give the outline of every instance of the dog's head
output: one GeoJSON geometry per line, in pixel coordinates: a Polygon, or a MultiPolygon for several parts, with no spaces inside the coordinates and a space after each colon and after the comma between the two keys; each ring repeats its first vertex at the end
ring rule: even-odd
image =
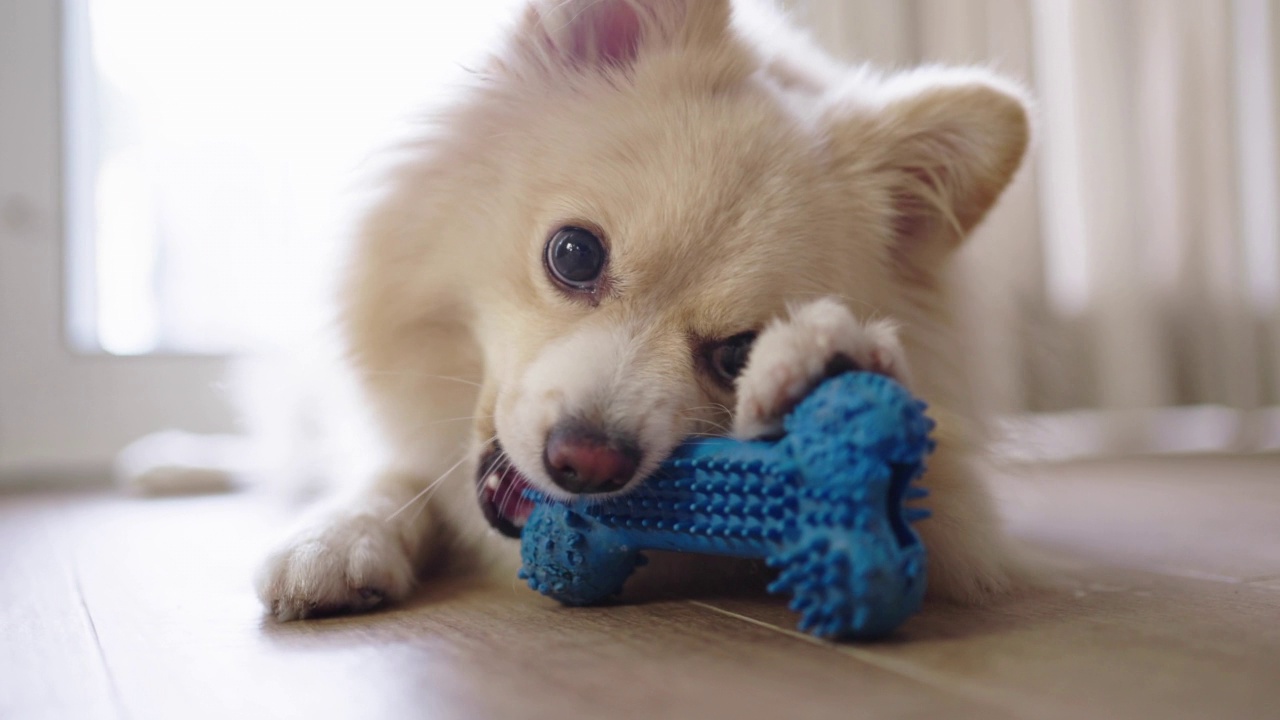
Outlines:
{"type": "Polygon", "coordinates": [[[438,232],[465,234],[448,240],[468,247],[446,253],[471,299],[465,308],[486,369],[477,409],[481,503],[493,525],[514,535],[527,508],[519,490],[531,485],[554,495],[619,493],[641,481],[686,435],[727,431],[735,386],[755,334],[789,304],[829,295],[843,297],[857,314],[893,312],[905,283],[927,284],[932,270],[984,215],[1021,161],[1029,129],[1018,92],[983,73],[934,69],[888,78],[861,71],[837,74],[822,60],[746,37],[729,0],[550,0],[532,3],[452,124],[451,196],[468,219],[443,222],[438,232]]]}

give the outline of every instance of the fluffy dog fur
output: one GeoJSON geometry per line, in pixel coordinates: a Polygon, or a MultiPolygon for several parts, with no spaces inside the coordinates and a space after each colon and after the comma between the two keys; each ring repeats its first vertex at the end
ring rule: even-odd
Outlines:
{"type": "Polygon", "coordinates": [[[893,76],[839,66],[767,12],[722,0],[569,0],[532,3],[460,99],[438,117],[366,219],[346,275],[341,319],[346,349],[393,456],[362,493],[313,522],[269,557],[259,581],[261,599],[282,621],[320,612],[359,610],[402,599],[432,566],[512,569],[517,543],[490,530],[476,504],[478,463],[498,442],[527,481],[555,493],[541,459],[549,428],[568,415],[635,439],[642,453],[637,483],[686,435],[723,430],[750,437],[771,431],[780,415],[840,357],[861,367],[910,379],[940,421],[940,446],[927,477],[934,517],[919,527],[931,551],[930,588],[932,595],[974,602],[1007,588],[1009,576],[991,503],[971,467],[967,430],[974,426],[946,281],[950,255],[994,203],[1021,162],[1029,138],[1025,102],[1018,88],[983,71],[931,67],[893,76]],[[606,281],[590,297],[567,294],[549,279],[543,261],[547,237],[566,224],[594,229],[609,251],[606,281]],[[748,331],[761,332],[735,388],[716,384],[699,358],[707,344],[748,331]]]}

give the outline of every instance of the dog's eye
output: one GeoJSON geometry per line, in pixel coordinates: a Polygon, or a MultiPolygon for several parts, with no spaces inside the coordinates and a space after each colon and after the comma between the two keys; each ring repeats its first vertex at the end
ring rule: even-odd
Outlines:
{"type": "Polygon", "coordinates": [[[717,343],[711,348],[709,360],[712,370],[724,384],[732,384],[745,367],[756,336],[756,332],[744,332],[717,343]]]}
{"type": "Polygon", "coordinates": [[[591,231],[576,227],[564,227],[557,231],[547,243],[545,261],[548,272],[556,282],[572,290],[591,291],[602,274],[607,257],[607,253],[601,240],[591,231]]]}

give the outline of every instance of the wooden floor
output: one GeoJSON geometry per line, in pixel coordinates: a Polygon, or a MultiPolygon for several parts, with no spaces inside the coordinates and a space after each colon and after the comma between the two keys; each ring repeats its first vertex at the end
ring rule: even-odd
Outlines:
{"type": "Polygon", "coordinates": [[[589,609],[563,609],[514,583],[493,587],[462,583],[434,585],[408,606],[367,616],[280,625],[263,619],[248,582],[264,541],[284,520],[284,510],[252,494],[149,501],[81,492],[0,496],[0,718],[557,718],[1027,718],[1280,718],[1280,458],[1127,461],[1030,468],[1000,483],[1001,494],[1020,542],[1054,577],[1050,587],[984,610],[931,606],[889,642],[864,646],[820,643],[792,631],[793,617],[773,598],[724,597],[589,609]]]}

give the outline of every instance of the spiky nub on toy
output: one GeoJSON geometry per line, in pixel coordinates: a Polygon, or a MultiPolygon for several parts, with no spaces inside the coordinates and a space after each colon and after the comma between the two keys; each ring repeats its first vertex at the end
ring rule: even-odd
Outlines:
{"type": "Polygon", "coordinates": [[[797,405],[784,421],[785,436],[775,441],[739,441],[727,438],[688,440],[636,491],[602,501],[582,498],[566,503],[531,492],[536,505],[522,532],[522,575],[533,588],[568,605],[593,604],[617,593],[635,568],[645,562],[641,550],[682,551],[764,559],[780,572],[769,591],[792,593],[791,609],[802,613],[800,629],[825,638],[876,638],[892,631],[919,608],[925,587],[925,549],[910,524],[928,516],[928,510],[904,504],[927,495],[923,488],[911,484],[924,472],[924,459],[933,448],[925,406],[894,380],[881,375],[852,371],[827,380],[797,405]]]}

